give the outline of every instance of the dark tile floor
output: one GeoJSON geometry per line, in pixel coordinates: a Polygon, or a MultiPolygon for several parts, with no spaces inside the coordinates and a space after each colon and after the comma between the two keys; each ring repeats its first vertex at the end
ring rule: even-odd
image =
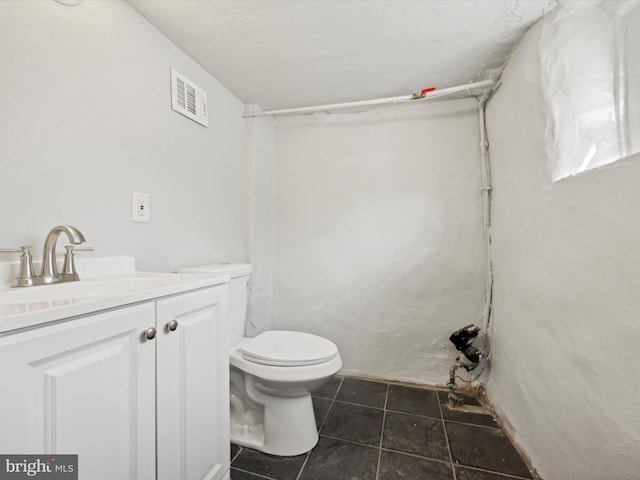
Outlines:
{"type": "Polygon", "coordinates": [[[294,457],[276,457],[233,445],[231,450],[232,460],[231,480],[490,480],[529,479],[533,478],[525,463],[497,422],[475,399],[466,397],[467,408],[452,410],[447,406],[447,392],[351,378],[335,377],[313,394],[314,411],[320,434],[319,442],[310,453],[294,457]]]}

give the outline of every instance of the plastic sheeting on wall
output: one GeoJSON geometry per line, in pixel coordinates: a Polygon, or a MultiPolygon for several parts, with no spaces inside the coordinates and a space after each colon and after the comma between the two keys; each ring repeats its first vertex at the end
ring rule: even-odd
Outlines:
{"type": "Polygon", "coordinates": [[[626,43],[626,59],[625,68],[627,112],[627,122],[628,127],[630,152],[640,152],[640,7],[636,7],[625,19],[624,30],[624,36],[626,43]]]}
{"type": "MultiPolygon", "coordinates": [[[[588,11],[569,15],[561,11],[555,13],[551,20],[544,23],[540,44],[541,79],[548,115],[546,138],[550,173],[553,181],[611,163],[631,153],[630,148],[631,124],[627,117],[635,120],[635,116],[627,112],[640,112],[640,105],[627,101],[628,95],[636,95],[633,82],[633,71],[638,69],[638,47],[629,42],[640,26],[637,21],[627,22],[637,10],[637,2],[620,2],[588,11]],[[631,77],[624,75],[628,71],[631,77]]],[[[640,146],[635,144],[636,152],[640,146]]]]}

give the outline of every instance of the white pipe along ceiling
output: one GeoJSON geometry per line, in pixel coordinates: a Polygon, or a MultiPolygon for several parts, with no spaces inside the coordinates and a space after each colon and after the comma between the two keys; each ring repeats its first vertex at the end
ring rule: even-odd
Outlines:
{"type": "Polygon", "coordinates": [[[584,3],[547,0],[522,2],[517,0],[484,1],[470,0],[441,0],[393,2],[381,0],[328,2],[324,1],[260,0],[128,0],[135,9],[246,104],[258,105],[260,110],[276,110],[402,96],[429,86],[441,88],[467,84],[487,79],[486,72],[502,68],[512,48],[535,22],[561,4],[565,8],[584,3]]]}
{"type": "Polygon", "coordinates": [[[414,103],[418,102],[456,94],[463,94],[466,96],[474,96],[478,95],[477,90],[480,89],[490,90],[495,84],[495,80],[485,80],[464,85],[440,89],[433,87],[429,87],[422,90],[418,93],[413,93],[409,95],[368,100],[349,102],[316,106],[252,112],[244,114],[245,118],[255,117],[269,115],[273,116],[279,115],[304,114],[331,111],[350,108],[391,104],[401,104],[414,103]]]}

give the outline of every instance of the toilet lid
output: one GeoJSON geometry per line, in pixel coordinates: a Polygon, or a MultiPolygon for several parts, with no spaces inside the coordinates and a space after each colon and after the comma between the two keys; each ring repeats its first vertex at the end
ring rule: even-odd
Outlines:
{"type": "Polygon", "coordinates": [[[286,331],[268,331],[257,336],[241,346],[240,350],[244,359],[255,363],[276,366],[300,366],[320,364],[335,358],[338,353],[337,346],[332,342],[324,338],[314,335],[300,332],[286,331]]]}

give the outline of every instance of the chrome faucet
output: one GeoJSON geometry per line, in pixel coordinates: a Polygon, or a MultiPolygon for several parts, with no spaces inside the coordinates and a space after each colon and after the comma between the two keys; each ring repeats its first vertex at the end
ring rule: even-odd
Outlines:
{"type": "MultiPolygon", "coordinates": [[[[84,235],[75,227],[68,225],[60,225],[53,228],[46,237],[43,256],[42,269],[39,275],[35,274],[30,251],[31,246],[23,246],[18,249],[0,249],[0,253],[7,253],[14,252],[21,253],[19,270],[16,278],[10,287],[24,287],[75,281],[81,280],[75,270],[74,257],[74,246],[86,242],[84,235]],[[72,244],[65,247],[66,251],[62,274],[58,270],[55,249],[59,235],[64,232],[72,244]]],[[[93,251],[93,247],[75,248],[75,251],[93,251]]]]}
{"type": "Polygon", "coordinates": [[[42,283],[46,284],[55,283],[60,281],[60,275],[57,267],[55,250],[57,241],[60,234],[64,232],[68,237],[73,245],[83,244],[86,240],[83,234],[77,229],[69,225],[60,225],[55,227],[50,231],[45,240],[42,267],[42,272],[40,276],[42,279],[42,283]]]}

